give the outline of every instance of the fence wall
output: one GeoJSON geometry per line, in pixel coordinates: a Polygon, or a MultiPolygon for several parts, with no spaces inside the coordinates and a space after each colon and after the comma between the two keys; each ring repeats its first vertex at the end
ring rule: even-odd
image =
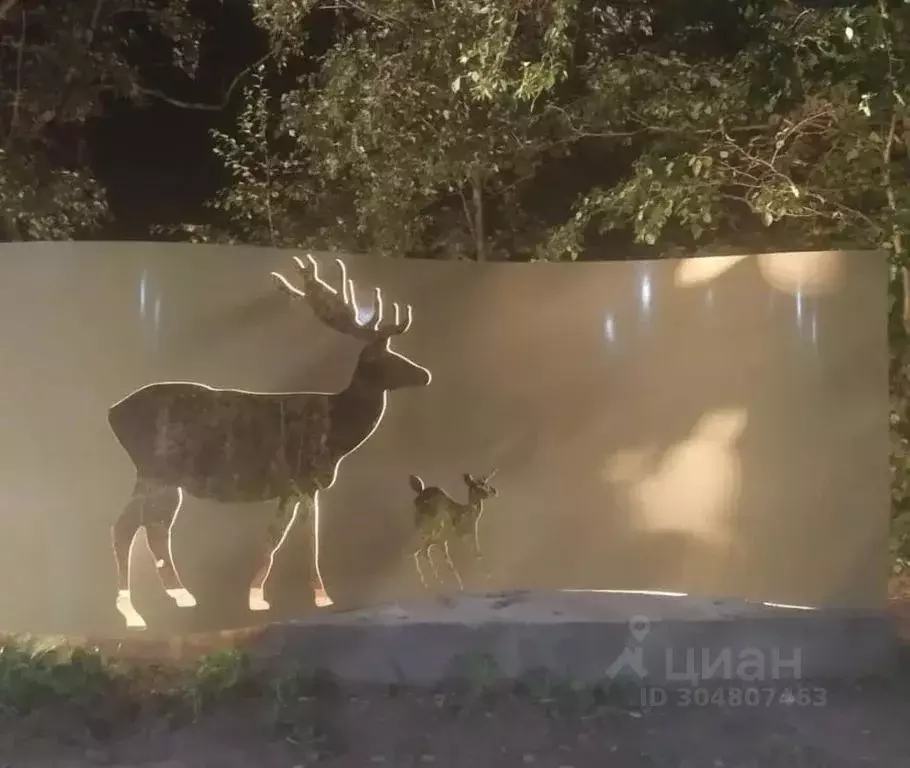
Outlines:
{"type": "MultiPolygon", "coordinates": [[[[880,605],[885,594],[889,492],[885,259],[875,254],[830,252],[637,262],[515,264],[345,259],[364,304],[377,284],[387,298],[413,304],[414,327],[392,345],[433,372],[431,387],[391,392],[385,419],[373,436],[341,465],[338,482],[324,497],[323,575],[339,605],[394,600],[421,593],[410,555],[413,549],[411,472],[463,499],[462,473],[499,469],[481,531],[491,581],[464,567],[471,588],[657,589],[812,605],[880,605]]],[[[112,631],[120,629],[109,527],[131,492],[134,469],[106,424],[109,405],[153,380],[184,380],[247,390],[335,391],[347,385],[359,344],[319,325],[306,306],[277,291],[270,270],[292,274],[292,252],[253,248],[124,243],[9,244],[0,248],[0,576],[7,588],[0,604],[0,626],[37,631],[112,631]]],[[[144,546],[134,548],[134,601],[154,629],[194,630],[242,625],[267,618],[246,611],[246,589],[261,553],[270,506],[216,505],[188,498],[174,530],[174,555],[199,607],[180,611],[162,594],[144,546]]],[[[288,540],[270,581],[274,620],[314,610],[306,581],[308,550],[302,528],[288,540]]],[[[331,257],[317,254],[326,281],[337,276],[331,257]]]]}

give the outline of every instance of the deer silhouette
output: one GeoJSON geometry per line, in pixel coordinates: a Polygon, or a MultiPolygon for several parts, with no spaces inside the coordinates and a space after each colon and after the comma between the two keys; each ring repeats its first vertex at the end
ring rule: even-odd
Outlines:
{"type": "Polygon", "coordinates": [[[415,566],[422,585],[428,587],[420,564],[422,557],[428,562],[437,580],[442,581],[432,556],[433,548],[442,545],[447,565],[455,577],[460,589],[464,588],[463,581],[451,557],[450,544],[456,541],[471,543],[475,558],[482,559],[479,540],[479,525],[484,509],[484,500],[497,496],[497,491],[489,482],[496,473],[495,469],[485,476],[477,477],[464,473],[463,479],[468,489],[468,503],[457,502],[441,488],[436,486],[428,487],[418,475],[409,475],[410,486],[416,495],[414,500],[415,522],[419,537],[419,545],[413,554],[415,566]]]}
{"type": "Polygon", "coordinates": [[[319,278],[317,262],[308,254],[305,260],[293,259],[302,280],[299,289],[278,272],[271,273],[281,288],[295,299],[304,299],[319,320],[332,329],[365,342],[347,388],[337,393],[261,393],[212,387],[197,383],[165,382],[146,385],[110,407],[109,426],[136,468],[136,482],[130,499],[111,529],[118,577],[117,607],[129,628],[144,629],[147,624],[133,606],[130,593],[131,548],[140,528],[144,528],[162,586],[179,607],[195,606],[196,600],[181,582],[171,551],[171,531],[186,495],[221,502],[260,502],[277,500],[277,508],[268,530],[268,546],[248,592],[251,611],[269,610],[264,590],[275,558],[303,505],[311,528],[310,582],[318,608],[332,605],[320,573],[318,493],[333,486],[340,462],[369,438],[383,419],[389,390],[430,385],[431,372],[390,348],[391,339],[409,331],[413,315],[409,304],[403,320],[398,303],[394,303],[394,321],[383,325],[383,299],[379,287],[374,289],[374,312],[369,322],[361,323],[352,280],[348,279],[344,262],[335,259],[341,273],[340,293],[319,278]]]}

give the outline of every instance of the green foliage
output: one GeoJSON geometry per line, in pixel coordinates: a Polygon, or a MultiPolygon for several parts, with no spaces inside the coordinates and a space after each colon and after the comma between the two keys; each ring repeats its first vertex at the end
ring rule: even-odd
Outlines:
{"type": "MultiPolygon", "coordinates": [[[[564,80],[575,2],[506,3],[497,7],[469,0],[435,4],[390,0],[365,7],[351,4],[351,20],[322,59],[318,75],[302,80],[280,98],[280,119],[270,133],[269,94],[261,79],[247,90],[248,108],[238,123],[235,138],[217,135],[218,150],[236,182],[218,201],[245,233],[258,224],[257,241],[389,254],[484,258],[513,249],[526,249],[539,238],[540,225],[531,223],[520,196],[543,162],[564,153],[569,128],[560,110],[543,108],[536,99],[564,80]],[[494,214],[506,224],[495,230],[489,223],[494,214]]],[[[272,23],[278,2],[272,2],[262,23],[272,23]]],[[[285,53],[293,44],[282,31],[278,44],[285,53]]]]}
{"type": "Polygon", "coordinates": [[[105,664],[100,655],[80,649],[66,650],[57,648],[44,649],[21,645],[8,644],[0,647],[0,708],[5,714],[22,715],[42,706],[64,699],[82,706],[90,705],[95,697],[110,691],[121,675],[115,668],[105,664]]]}
{"type": "Polygon", "coordinates": [[[275,148],[277,137],[270,101],[270,95],[264,83],[267,68],[261,63],[252,76],[250,84],[244,89],[244,105],[236,120],[236,130],[231,134],[213,130],[214,152],[220,157],[233,179],[232,187],[215,201],[215,206],[226,213],[234,225],[233,230],[242,241],[289,247],[297,244],[300,232],[291,213],[295,190],[294,185],[303,169],[295,154],[279,154],[275,148]]]}
{"type": "Polygon", "coordinates": [[[199,28],[187,11],[187,0],[105,0],[73,0],[63,3],[46,3],[35,0],[9,0],[0,5],[0,238],[8,240],[66,239],[103,221],[107,213],[106,196],[90,170],[86,146],[86,132],[89,121],[99,115],[107,97],[138,99],[160,96],[142,85],[133,61],[136,54],[152,46],[170,51],[171,60],[162,63],[191,75],[196,65],[199,28]]]}
{"type": "Polygon", "coordinates": [[[215,701],[232,694],[240,693],[249,688],[252,683],[249,659],[246,654],[235,650],[212,653],[202,658],[193,671],[191,679],[184,691],[191,704],[194,716],[197,717],[215,701]]]}
{"type": "Polygon", "coordinates": [[[30,641],[6,641],[0,647],[0,713],[18,717],[45,706],[62,705],[92,710],[104,700],[118,701],[125,706],[143,698],[156,697],[164,701],[166,710],[176,713],[188,710],[195,719],[216,702],[251,691],[255,686],[248,656],[241,651],[221,651],[207,655],[187,667],[169,667],[151,666],[144,668],[111,661],[97,651],[30,641]]]}
{"type": "MultiPolygon", "coordinates": [[[[218,200],[242,238],[257,242],[406,255],[483,258],[574,258],[607,230],[630,231],[638,242],[659,248],[721,240],[734,243],[762,237],[768,245],[884,247],[901,256],[909,199],[904,138],[910,6],[866,5],[810,8],[761,0],[737,4],[707,0],[690,8],[632,3],[617,7],[563,0],[512,2],[385,0],[368,6],[343,1],[333,5],[335,39],[314,73],[274,96],[261,76],[247,91],[247,107],[231,135],[216,134],[216,145],[235,181],[218,200]],[[579,169],[563,191],[573,206],[546,199],[548,170],[559,166],[579,169]],[[599,174],[590,168],[602,155],[607,160],[599,174]]],[[[276,68],[307,59],[309,40],[297,34],[303,19],[325,18],[324,4],[272,0],[256,5],[259,23],[273,36],[276,68]]]]}
{"type": "Polygon", "coordinates": [[[655,57],[644,51],[621,61],[609,59],[593,67],[589,78],[630,88],[637,94],[636,117],[641,129],[656,136],[635,160],[630,173],[621,183],[584,195],[576,213],[582,223],[597,222],[603,229],[632,226],[637,240],[654,245],[672,224],[699,240],[707,234],[734,233],[754,227],[755,220],[802,247],[850,245],[889,249],[903,259],[910,198],[904,136],[910,55],[910,5],[889,10],[886,6],[800,8],[786,3],[750,3],[742,6],[743,15],[758,31],[754,41],[731,59],[693,62],[679,56],[655,57]],[[674,125],[672,134],[659,126],[674,125]]]}

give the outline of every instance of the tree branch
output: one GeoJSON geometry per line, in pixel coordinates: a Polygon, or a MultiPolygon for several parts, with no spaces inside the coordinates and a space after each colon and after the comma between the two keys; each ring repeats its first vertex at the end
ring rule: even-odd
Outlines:
{"type": "Polygon", "coordinates": [[[203,111],[221,111],[229,104],[233,94],[242,80],[246,76],[257,67],[271,57],[273,53],[269,52],[238,73],[231,82],[221,101],[217,103],[207,103],[193,102],[175,98],[157,89],[149,88],[137,84],[133,86],[135,93],[164,102],[178,108],[203,111]]]}
{"type": "Polygon", "coordinates": [[[575,125],[571,117],[566,110],[554,105],[550,107],[562,113],[568,127],[573,133],[569,140],[580,138],[601,138],[614,139],[633,138],[642,136],[670,134],[674,135],[703,136],[711,135],[720,131],[724,131],[735,134],[760,132],[766,130],[771,126],[767,123],[751,124],[726,128],[722,125],[716,128],[710,128],[698,129],[682,127],[648,125],[643,118],[635,117],[635,121],[640,123],[641,127],[633,130],[615,131],[589,131],[575,125]]]}
{"type": "Polygon", "coordinates": [[[87,37],[88,44],[91,46],[94,40],[95,33],[97,28],[104,0],[96,0],[96,3],[92,15],[87,37]]]}
{"type": "Polygon", "coordinates": [[[8,150],[12,142],[15,130],[19,122],[22,87],[22,80],[23,60],[27,25],[26,24],[26,15],[24,9],[21,10],[22,20],[22,27],[16,56],[17,60],[16,69],[15,92],[12,105],[12,110],[9,127],[6,138],[5,147],[8,150]]]}
{"type": "Polygon", "coordinates": [[[484,221],[483,175],[479,167],[476,163],[471,168],[470,177],[472,192],[472,200],[474,208],[474,225],[476,261],[486,261],[486,237],[484,221]]]}
{"type": "Polygon", "coordinates": [[[178,108],[205,111],[220,111],[226,106],[229,100],[229,92],[220,103],[203,103],[187,101],[170,96],[159,90],[137,85],[134,85],[134,92],[140,95],[158,100],[178,108]]]}
{"type": "Polygon", "coordinates": [[[396,17],[383,14],[368,9],[367,7],[352,0],[338,0],[338,3],[329,5],[322,5],[322,10],[354,10],[366,16],[379,21],[399,25],[404,25],[404,22],[396,17]]]}
{"type": "Polygon", "coordinates": [[[470,232],[473,241],[476,243],[477,238],[476,234],[476,230],[468,202],[463,189],[463,184],[458,185],[458,193],[461,200],[464,213],[470,232]]]}
{"type": "Polygon", "coordinates": [[[16,6],[19,0],[0,0],[0,20],[4,20],[9,12],[16,6]]]}

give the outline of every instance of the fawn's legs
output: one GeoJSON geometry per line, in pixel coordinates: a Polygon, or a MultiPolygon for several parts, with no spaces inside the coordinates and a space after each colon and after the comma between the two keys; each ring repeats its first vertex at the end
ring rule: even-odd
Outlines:
{"type": "Polygon", "coordinates": [[[420,580],[421,584],[424,588],[429,588],[427,583],[423,572],[420,565],[420,561],[423,551],[424,550],[416,550],[413,554],[414,565],[420,580]]]}
{"type": "Polygon", "coordinates": [[[413,555],[416,569],[423,587],[429,588],[423,570],[420,565],[421,556],[429,565],[438,584],[442,582],[440,574],[432,556],[432,552],[434,547],[434,543],[429,543],[416,550],[413,555]]]}
{"type": "Polygon", "coordinates": [[[444,550],[445,558],[451,572],[452,572],[456,579],[460,590],[464,591],[464,585],[459,572],[455,565],[451,556],[449,541],[447,538],[444,544],[444,550]]]}

